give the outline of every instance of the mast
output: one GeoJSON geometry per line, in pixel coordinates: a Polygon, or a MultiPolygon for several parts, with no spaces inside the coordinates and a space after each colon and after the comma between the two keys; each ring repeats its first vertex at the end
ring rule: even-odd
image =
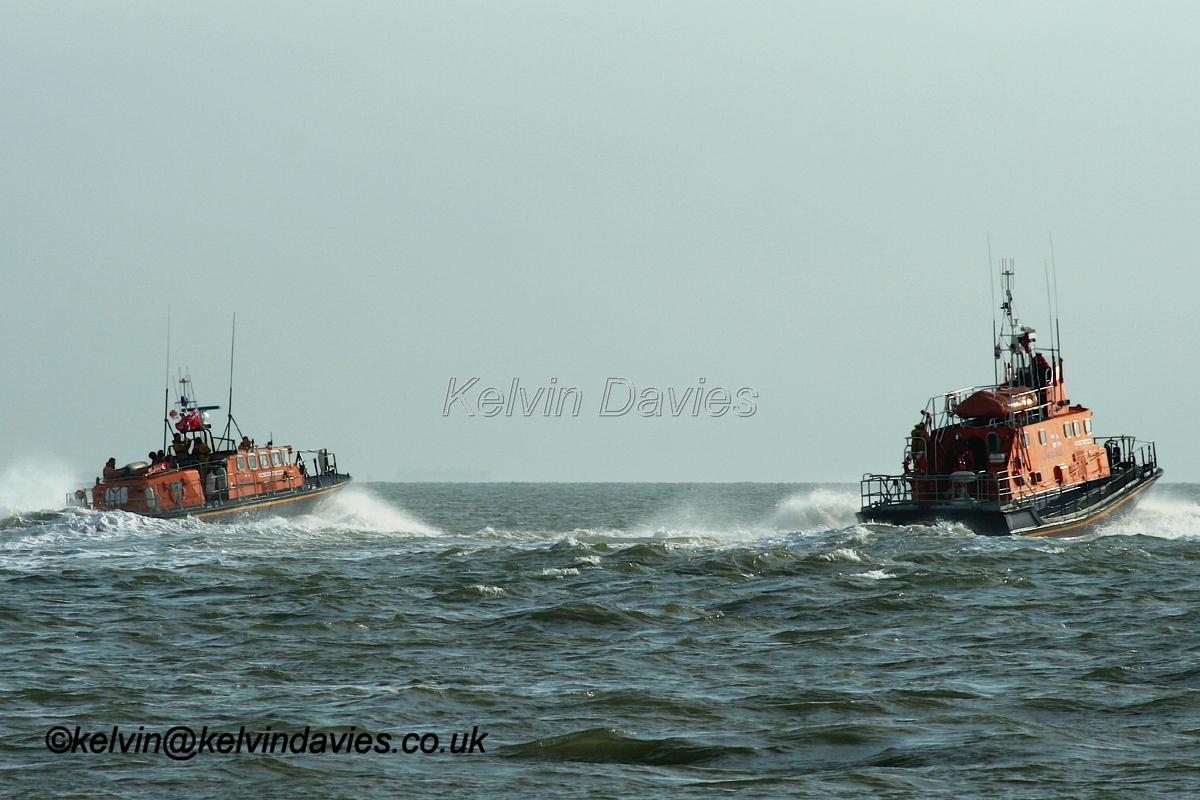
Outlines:
{"type": "Polygon", "coordinates": [[[231,426],[236,425],[232,416],[232,405],[234,362],[234,356],[236,336],[236,312],[234,312],[232,322],[230,364],[230,369],[229,386],[227,408],[227,423],[222,438],[228,440],[231,426]]]}
{"type": "Polygon", "coordinates": [[[999,384],[998,370],[1000,355],[998,340],[997,326],[995,312],[996,309],[995,302],[994,270],[990,242],[990,231],[987,236],[989,280],[989,286],[991,293],[991,317],[993,332],[992,340],[995,347],[995,357],[993,366],[994,376],[994,384],[999,384]]]}
{"type": "Polygon", "coordinates": [[[1052,234],[1051,232],[1049,236],[1051,252],[1051,265],[1053,273],[1054,295],[1054,325],[1055,337],[1057,344],[1057,361],[1056,370],[1061,371],[1062,358],[1061,349],[1061,333],[1059,325],[1058,295],[1057,284],[1057,273],[1052,234]]]}
{"type": "Polygon", "coordinates": [[[169,418],[170,386],[170,334],[171,330],[170,319],[170,304],[168,304],[167,329],[166,368],[165,376],[164,393],[163,434],[163,451],[166,451],[170,427],[169,418]]]}

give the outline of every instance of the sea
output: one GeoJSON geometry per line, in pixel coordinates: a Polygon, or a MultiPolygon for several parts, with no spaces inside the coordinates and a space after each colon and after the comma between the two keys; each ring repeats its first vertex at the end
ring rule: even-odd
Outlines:
{"type": "Polygon", "coordinates": [[[1134,513],[1079,541],[979,537],[958,526],[908,527],[857,523],[858,486],[839,484],[676,484],[356,483],[311,515],[228,524],[158,520],[33,503],[0,489],[0,640],[0,798],[681,798],[730,796],[820,798],[1131,798],[1200,797],[1200,485],[1157,485],[1134,513]]]}

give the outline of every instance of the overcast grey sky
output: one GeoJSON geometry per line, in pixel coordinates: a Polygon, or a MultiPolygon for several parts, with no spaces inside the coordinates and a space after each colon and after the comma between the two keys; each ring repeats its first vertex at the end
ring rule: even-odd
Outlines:
{"type": "Polygon", "coordinates": [[[332,448],[355,477],[391,480],[402,470],[485,470],[498,480],[838,481],[899,468],[901,439],[930,395],[992,379],[987,232],[994,256],[1018,259],[1018,311],[1043,331],[1047,315],[1043,264],[1053,232],[1069,394],[1095,410],[1098,431],[1157,439],[1167,480],[1200,481],[1196,320],[1200,144],[1200,5],[1183,4],[511,3],[0,3],[0,467],[53,458],[90,479],[108,456],[134,461],[159,442],[169,304],[174,368],[188,367],[206,402],[226,403],[230,316],[239,317],[234,415],[256,439],[332,448]],[[758,391],[754,416],[598,417],[607,377],[680,392],[700,384],[758,391]],[[449,379],[507,390],[513,377],[527,387],[578,386],[584,397],[579,418],[441,415],[449,379]]]}

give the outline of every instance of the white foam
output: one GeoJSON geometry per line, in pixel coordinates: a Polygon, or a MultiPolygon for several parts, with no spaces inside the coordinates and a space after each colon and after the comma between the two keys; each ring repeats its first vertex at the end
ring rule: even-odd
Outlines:
{"type": "Polygon", "coordinates": [[[896,577],[881,570],[876,570],[872,570],[859,574],[858,577],[867,578],[867,579],[876,580],[890,579],[896,577]]]}
{"type": "Polygon", "coordinates": [[[0,479],[0,519],[20,513],[62,509],[66,504],[66,494],[80,487],[80,482],[70,469],[57,462],[39,459],[10,465],[0,479]]]}
{"type": "Polygon", "coordinates": [[[839,548],[830,552],[821,554],[817,557],[823,560],[831,561],[840,561],[852,563],[862,563],[863,559],[857,552],[849,548],[839,548]]]}
{"type": "Polygon", "coordinates": [[[442,536],[442,532],[422,521],[406,511],[391,504],[365,487],[352,485],[337,494],[305,518],[298,518],[292,524],[296,527],[325,530],[329,529],[376,533],[399,533],[422,536],[442,536]]]}
{"type": "Polygon", "coordinates": [[[1193,500],[1154,492],[1143,499],[1132,513],[1100,528],[1100,535],[1142,535],[1168,539],[1200,539],[1200,504],[1193,500]]]}
{"type": "Polygon", "coordinates": [[[476,531],[472,538],[476,540],[484,539],[513,544],[526,544],[538,546],[549,544],[554,547],[567,548],[579,547],[584,542],[623,540],[628,539],[629,535],[620,530],[610,529],[576,529],[570,532],[539,530],[498,530],[490,525],[476,531]]]}
{"type": "Polygon", "coordinates": [[[857,522],[856,514],[860,507],[861,499],[859,493],[853,490],[822,487],[796,494],[778,503],[768,525],[776,531],[810,531],[845,528],[853,525],[857,522]]]}
{"type": "Polygon", "coordinates": [[[580,573],[579,569],[575,568],[547,568],[542,570],[541,575],[549,577],[561,578],[569,576],[578,576],[580,573]]]}
{"type": "Polygon", "coordinates": [[[776,532],[759,527],[731,525],[726,527],[711,520],[701,519],[698,514],[689,510],[677,510],[660,515],[655,521],[634,526],[627,532],[616,531],[618,538],[637,539],[655,539],[681,543],[691,542],[698,545],[741,543],[760,540],[776,532]]]}
{"type": "Polygon", "coordinates": [[[159,552],[154,542],[166,534],[179,534],[189,526],[208,525],[192,520],[159,520],[119,511],[97,511],[72,509],[13,533],[18,534],[0,541],[0,562],[5,568],[38,571],[49,569],[61,570],[66,564],[116,559],[129,563],[159,563],[166,557],[169,566],[185,565],[192,555],[177,549],[170,549],[168,557],[159,552]]]}

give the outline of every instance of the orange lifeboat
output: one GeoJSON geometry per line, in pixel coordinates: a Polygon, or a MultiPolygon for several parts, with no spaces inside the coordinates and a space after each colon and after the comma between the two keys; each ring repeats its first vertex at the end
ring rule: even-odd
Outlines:
{"type": "Polygon", "coordinates": [[[1035,329],[1020,324],[1014,311],[1012,293],[1012,259],[1002,262],[1003,316],[994,350],[998,365],[996,385],[966,388],[930,399],[906,444],[903,475],[864,475],[859,520],[903,525],[955,521],[983,534],[1047,536],[1078,535],[1097,522],[1133,508],[1139,498],[1161,475],[1154,442],[1139,442],[1131,436],[1095,437],[1091,409],[1068,401],[1063,379],[1063,362],[1058,347],[1038,348],[1035,329]]]}
{"type": "Polygon", "coordinates": [[[311,511],[319,502],[348,485],[352,476],[338,471],[336,457],[327,450],[302,451],[270,442],[260,447],[243,435],[240,444],[230,437],[231,415],[223,435],[215,435],[208,422],[208,412],[218,406],[199,406],[191,396],[190,378],[183,377],[176,406],[164,419],[164,430],[176,429],[171,447],[151,454],[151,462],[134,462],[122,468],[115,467],[115,459],[110,459],[94,486],[68,495],[68,505],[80,505],[103,511],[117,510],[160,518],[192,517],[219,520],[252,515],[290,516],[311,511]]]}

